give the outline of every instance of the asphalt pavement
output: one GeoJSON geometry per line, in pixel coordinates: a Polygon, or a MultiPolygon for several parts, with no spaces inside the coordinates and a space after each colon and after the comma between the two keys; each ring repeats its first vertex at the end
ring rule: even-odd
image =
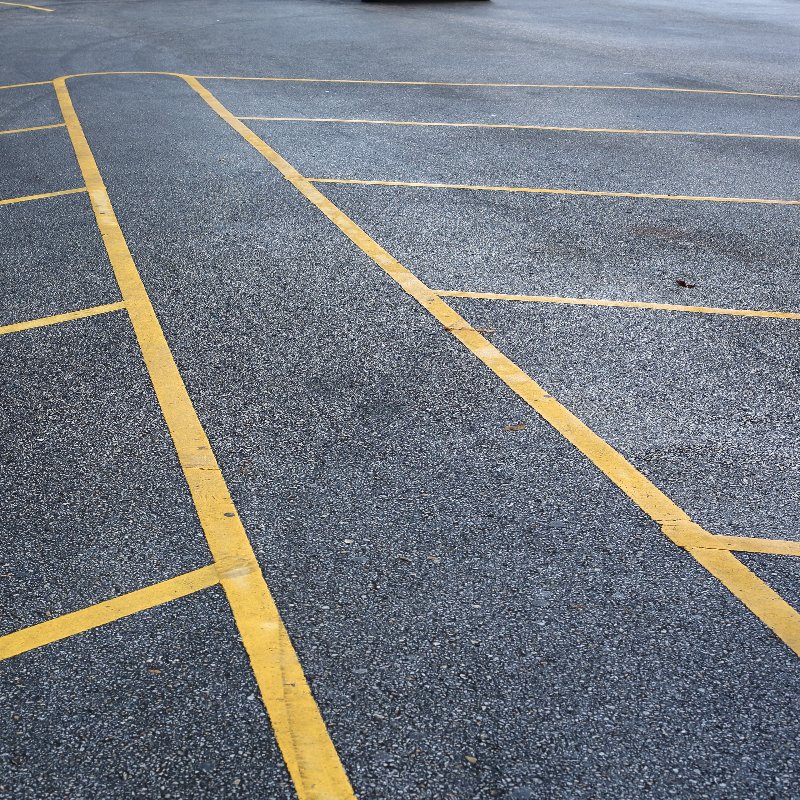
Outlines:
{"type": "Polygon", "coordinates": [[[790,800],[796,795],[800,634],[797,369],[800,79],[795,68],[800,22],[792,2],[459,2],[43,0],[32,5],[0,4],[0,586],[0,798],[410,798],[790,800]],[[233,563],[219,555],[240,519],[247,537],[233,563]],[[254,572],[264,577],[280,617],[258,593],[239,590],[254,572]],[[219,471],[186,455],[188,440],[217,459],[219,471]],[[64,75],[75,119],[50,81],[64,75]]]}

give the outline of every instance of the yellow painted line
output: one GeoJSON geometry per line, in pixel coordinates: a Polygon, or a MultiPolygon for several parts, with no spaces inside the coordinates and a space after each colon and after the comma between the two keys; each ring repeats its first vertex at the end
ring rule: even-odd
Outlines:
{"type": "Polygon", "coordinates": [[[20,7],[32,10],[47,12],[53,12],[54,9],[47,8],[39,6],[20,3],[12,2],[5,2],[0,0],[0,5],[9,6],[20,7]]]}
{"type": "Polygon", "coordinates": [[[0,637],[0,661],[118,620],[207,588],[219,582],[216,566],[211,565],[111,599],[74,612],[69,613],[0,637]]]}
{"type": "Polygon", "coordinates": [[[189,83],[213,110],[247,141],[301,193],[402,288],[433,316],[478,359],[592,462],[640,508],[658,524],[665,535],[678,546],[685,548],[732,592],[791,648],[800,656],[800,614],[789,606],[779,595],[745,567],[729,552],[701,548],[714,537],[691,520],[686,513],[618,452],[548,393],[409,270],[398,261],[328,199],[287,161],[230,112],[206,89],[195,80],[187,79],[189,83]]]}
{"type": "Polygon", "coordinates": [[[753,198],[702,196],[623,192],[561,189],[536,187],[516,187],[485,185],[370,180],[326,178],[306,178],[310,183],[422,188],[520,193],[564,195],[654,199],[680,201],[702,201],[726,203],[749,203],[779,205],[800,205],[800,200],[788,199],[753,198]]]}
{"type": "Polygon", "coordinates": [[[0,199],[0,205],[5,205],[31,201],[49,198],[69,195],[86,192],[87,190],[85,187],[77,188],[52,192],[32,195],[5,199],[0,199]]]}
{"type": "Polygon", "coordinates": [[[378,80],[366,79],[334,79],[299,77],[259,77],[198,75],[193,77],[200,80],[223,80],[336,84],[358,84],[404,86],[484,87],[491,88],[526,88],[580,90],[624,91],[667,92],[747,96],[794,100],[800,99],[800,95],[789,95],[750,91],[720,90],[671,87],[659,87],[612,85],[554,84],[530,83],[489,83],[467,82],[378,80]]]}
{"type": "Polygon", "coordinates": [[[714,535],[711,540],[703,544],[703,548],[731,550],[740,552],[761,553],[779,555],[800,556],[800,541],[790,540],[783,540],[753,537],[743,537],[720,535],[714,535]]]}
{"type": "MultiPolygon", "coordinates": [[[[63,77],[54,81],[55,90],[90,197],[95,216],[157,396],[207,540],[215,562],[228,565],[219,575],[262,695],[278,743],[300,800],[354,800],[355,796],[321,716],[283,622],[263,576],[216,459],[186,389],[117,220],[105,186],[73,106],[63,77]]],[[[194,88],[197,82],[188,77],[184,78],[194,88]]]]}
{"type": "Polygon", "coordinates": [[[290,117],[240,116],[239,119],[245,121],[293,122],[312,123],[344,123],[377,125],[435,127],[506,129],[565,132],[577,132],[649,135],[671,135],[686,136],[800,140],[800,135],[751,134],[741,133],[645,129],[606,128],[520,124],[460,122],[406,121],[368,119],[320,118],[290,117]]]}
{"type": "Polygon", "coordinates": [[[21,88],[30,86],[51,85],[53,81],[47,80],[49,81],[41,81],[21,83],[16,84],[4,85],[0,86],[0,90],[21,88]]]}
{"type": "Polygon", "coordinates": [[[64,127],[64,123],[57,123],[55,124],[50,124],[30,127],[17,129],[0,130],[0,135],[12,134],[30,132],[48,129],[64,127]]]}
{"type": "Polygon", "coordinates": [[[110,304],[102,305],[37,319],[0,326],[0,335],[38,328],[103,314],[126,308],[123,301],[110,304]]]}
{"type": "Polygon", "coordinates": [[[634,301],[620,301],[601,299],[552,296],[520,295],[500,293],[464,291],[436,290],[438,296],[472,299],[558,304],[623,308],[661,310],[665,311],[752,317],[800,320],[800,312],[788,312],[761,310],[723,308],[634,301]]]}

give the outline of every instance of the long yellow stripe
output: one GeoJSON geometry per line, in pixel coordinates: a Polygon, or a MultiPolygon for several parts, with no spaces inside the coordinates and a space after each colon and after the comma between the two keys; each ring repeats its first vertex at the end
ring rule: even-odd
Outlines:
{"type": "Polygon", "coordinates": [[[53,12],[54,9],[47,8],[39,6],[20,3],[12,2],[8,2],[0,0],[0,5],[20,7],[28,9],[46,12],[53,12]]]}
{"type": "Polygon", "coordinates": [[[457,122],[421,121],[408,121],[364,119],[249,116],[240,116],[239,119],[245,121],[293,122],[314,123],[346,123],[376,125],[433,127],[476,128],[526,130],[564,132],[577,132],[649,135],[673,135],[684,136],[800,140],[800,135],[751,134],[741,133],[646,129],[600,128],[596,127],[558,126],[524,124],[457,122]]]}
{"type": "Polygon", "coordinates": [[[37,319],[0,326],[0,335],[38,328],[93,316],[120,310],[125,308],[125,302],[118,302],[110,304],[102,305],[37,319]]]}
{"type": "Polygon", "coordinates": [[[623,192],[561,189],[537,187],[517,187],[482,185],[416,182],[328,178],[306,178],[310,183],[422,188],[481,191],[582,196],[612,197],[654,199],[680,201],[703,201],[727,203],[748,203],[782,205],[800,205],[800,200],[759,198],[722,197],[623,192]]]}
{"type": "Polygon", "coordinates": [[[601,299],[552,296],[520,295],[500,293],[442,290],[435,292],[440,296],[470,299],[479,299],[554,304],[660,310],[666,311],[767,318],[792,319],[800,319],[800,312],[788,312],[696,306],[636,301],[620,301],[601,299]]]}
{"type": "Polygon", "coordinates": [[[334,79],[299,77],[259,77],[198,75],[193,77],[200,80],[224,80],[339,84],[353,84],[417,86],[474,87],[501,88],[528,88],[551,89],[621,91],[668,92],[748,96],[793,100],[800,99],[800,95],[789,95],[748,91],[701,89],[673,87],[656,87],[613,85],[552,84],[532,83],[487,83],[463,82],[382,80],[362,79],[334,79]]]}
{"type": "Polygon", "coordinates": [[[14,89],[32,86],[51,85],[53,81],[49,80],[47,81],[39,81],[22,83],[6,85],[0,85],[0,90],[10,89],[14,89]]]}
{"type": "Polygon", "coordinates": [[[87,188],[77,188],[33,195],[9,198],[0,200],[0,205],[6,205],[37,200],[86,192],[87,188]]]}
{"type": "MultiPolygon", "coordinates": [[[[668,92],[710,94],[760,97],[784,100],[800,100],[800,95],[789,95],[765,92],[662,87],[564,84],[509,83],[460,83],[436,81],[391,81],[356,79],[332,79],[293,77],[216,76],[188,76],[178,73],[162,71],[104,71],[77,73],[61,77],[68,78],[126,74],[171,76],[183,78],[190,77],[202,80],[223,80],[244,81],[361,84],[415,86],[485,87],[494,88],[528,88],[621,91],[668,92]]],[[[43,85],[50,85],[52,80],[20,83],[0,86],[0,90],[43,85]]]]}
{"type": "Polygon", "coordinates": [[[55,618],[0,637],[0,661],[72,636],[188,595],[211,586],[219,582],[216,566],[210,565],[176,577],[55,618]]]}
{"type": "Polygon", "coordinates": [[[701,549],[714,537],[691,520],[687,514],[612,447],[549,394],[410,271],[399,262],[329,200],[306,178],[229,111],[196,80],[186,77],[187,81],[211,108],[262,155],[303,195],[470,351],[616,484],[628,497],[659,525],[666,536],[680,547],[698,549],[690,552],[793,650],[800,656],[800,615],[786,601],[727,552],[701,549]],[[733,561],[739,568],[731,567],[733,561]]]}
{"type": "Polygon", "coordinates": [[[323,721],[228,490],[227,485],[185,387],[115,215],[103,181],[71,101],[64,78],[54,80],[55,89],[105,245],[167,425],[171,435],[202,526],[215,561],[229,565],[220,578],[247,651],[280,748],[300,800],[355,799],[354,794],[323,721]]]}
{"type": "Polygon", "coordinates": [[[58,123],[54,124],[49,124],[16,129],[0,130],[0,135],[13,134],[38,131],[41,130],[64,127],[64,123],[58,123]]]}
{"type": "Polygon", "coordinates": [[[721,535],[715,535],[707,542],[702,547],[713,549],[731,550],[739,552],[772,554],[777,555],[800,556],[800,541],[792,540],[784,540],[754,537],[744,537],[721,535]]]}

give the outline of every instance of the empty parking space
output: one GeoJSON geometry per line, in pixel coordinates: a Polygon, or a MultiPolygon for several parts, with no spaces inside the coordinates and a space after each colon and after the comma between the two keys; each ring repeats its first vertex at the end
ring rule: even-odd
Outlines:
{"type": "Polygon", "coordinates": [[[255,701],[258,690],[236,638],[236,631],[224,612],[225,601],[215,589],[156,608],[141,615],[0,664],[0,691],[9,699],[3,732],[10,737],[0,787],[7,797],[95,796],[137,797],[211,791],[218,796],[261,797],[266,784],[273,798],[291,798],[291,788],[270,732],[263,707],[255,701]]]}
{"type": "Polygon", "coordinates": [[[209,562],[188,492],[181,483],[176,460],[125,314],[116,310],[104,316],[0,336],[0,356],[5,377],[2,408],[4,495],[3,510],[4,634],[163,580],[209,562]]]}
{"type": "Polygon", "coordinates": [[[236,116],[312,119],[319,118],[456,123],[466,123],[627,129],[632,132],[648,130],[797,136],[796,114],[800,97],[731,91],[699,90],[655,91],[597,86],[549,86],[453,83],[353,80],[207,80],[203,81],[236,116]]]}
{"type": "Polygon", "coordinates": [[[121,299],[100,235],[92,218],[90,205],[85,193],[56,197],[34,202],[26,202],[0,206],[0,234],[4,239],[4,246],[0,255],[4,285],[4,291],[0,306],[0,325],[14,324],[116,302],[121,299]]]}
{"type": "Polygon", "coordinates": [[[644,199],[547,196],[409,188],[327,185],[324,191],[343,209],[433,287],[444,290],[532,296],[554,296],[668,303],[681,305],[791,311],[800,309],[796,285],[798,253],[792,233],[800,216],[800,208],[749,204],[675,203],[644,199]],[[679,286],[678,278],[694,286],[679,286]]]}
{"type": "Polygon", "coordinates": [[[63,124],[58,108],[57,101],[53,92],[51,83],[47,82],[43,84],[6,88],[0,88],[0,135],[10,132],[24,131],[32,127],[59,125],[63,124]]]}
{"type": "Polygon", "coordinates": [[[76,167],[68,138],[63,128],[54,128],[0,137],[0,158],[4,166],[0,191],[0,201],[16,201],[33,196],[74,190],[83,185],[76,167]]]}
{"type": "Polygon", "coordinates": [[[268,138],[304,174],[312,178],[387,182],[438,183],[467,186],[667,195],[695,197],[796,201],[797,143],[781,140],[745,139],[727,140],[693,137],[640,136],[632,139],[621,134],[493,129],[362,125],[356,132],[342,123],[271,123],[249,120],[252,129],[268,138]]]}

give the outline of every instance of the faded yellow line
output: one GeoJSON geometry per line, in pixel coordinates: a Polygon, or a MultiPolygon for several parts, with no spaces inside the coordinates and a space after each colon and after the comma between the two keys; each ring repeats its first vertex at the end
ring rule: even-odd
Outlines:
{"type": "Polygon", "coordinates": [[[81,188],[77,188],[33,195],[3,199],[0,200],[0,205],[6,205],[37,200],[86,192],[87,188],[83,187],[81,188]]]}
{"type": "Polygon", "coordinates": [[[767,318],[800,320],[800,312],[789,312],[681,305],[673,304],[632,301],[620,301],[601,299],[552,296],[520,295],[500,293],[464,291],[436,290],[438,296],[460,298],[554,304],[660,310],[666,311],[767,318]]]}
{"type": "Polygon", "coordinates": [[[671,130],[610,128],[496,123],[422,121],[407,121],[363,119],[287,117],[241,116],[237,118],[244,121],[292,122],[315,123],[342,123],[401,126],[472,128],[527,130],[563,132],[576,132],[648,135],[667,135],[709,137],[800,140],[800,136],[792,135],[757,134],[671,130]]]}
{"type": "Polygon", "coordinates": [[[102,305],[37,319],[0,326],[0,335],[38,328],[107,313],[126,308],[123,301],[110,304],[102,305]]]}
{"type": "Polygon", "coordinates": [[[55,124],[49,124],[16,129],[0,130],[0,135],[12,134],[30,132],[55,128],[59,128],[64,127],[64,123],[57,123],[55,124]]]}
{"type": "MultiPolygon", "coordinates": [[[[221,574],[221,580],[273,726],[275,735],[300,800],[354,800],[355,796],[315,702],[287,632],[263,576],[216,459],[186,389],[117,220],[105,186],[73,106],[63,77],[53,83],[103,239],[166,423],[168,427],[198,515],[215,562],[229,565],[221,574]]],[[[197,83],[187,76],[186,81],[194,87],[197,83]]]]}
{"type": "Polygon", "coordinates": [[[15,84],[5,85],[0,86],[0,90],[21,88],[30,86],[51,85],[53,81],[47,80],[49,81],[42,81],[22,83],[15,84]]]}
{"type": "Polygon", "coordinates": [[[606,197],[637,198],[682,201],[702,201],[726,203],[749,203],[779,205],[800,205],[800,200],[786,199],[752,198],[703,196],[603,191],[578,190],[535,187],[517,187],[482,185],[416,182],[326,178],[306,178],[310,183],[422,188],[521,193],[606,197]]]}
{"type": "Polygon", "coordinates": [[[741,552],[760,553],[779,555],[800,556],[800,541],[790,540],[783,540],[753,537],[742,537],[722,535],[714,535],[711,539],[703,544],[703,548],[730,550],[741,552]]]}
{"type": "Polygon", "coordinates": [[[685,548],[752,611],[796,653],[800,656],[800,615],[783,598],[740,563],[728,552],[702,548],[714,537],[691,520],[688,515],[618,452],[548,393],[409,270],[399,262],[319,191],[312,183],[229,111],[206,89],[195,80],[187,79],[190,84],[214,111],[247,141],[301,193],[472,353],[490,369],[511,389],[592,462],[640,508],[658,524],[665,535],[678,546],[685,548]]]}
{"type": "Polygon", "coordinates": [[[58,617],[0,637],[0,661],[118,620],[207,588],[219,582],[216,567],[210,565],[164,581],[58,617]]]}
{"type": "Polygon", "coordinates": [[[20,3],[12,2],[7,2],[0,0],[0,5],[9,6],[20,7],[33,10],[47,12],[53,12],[54,9],[47,8],[39,6],[20,3]]]}
{"type": "Polygon", "coordinates": [[[495,83],[385,80],[359,79],[334,79],[299,77],[259,77],[198,75],[193,77],[200,80],[224,80],[337,84],[355,84],[409,86],[481,87],[494,88],[527,88],[581,90],[666,92],[749,96],[793,100],[800,99],[800,95],[789,95],[750,91],[722,90],[670,87],[653,87],[639,86],[523,83],[495,83]]]}

